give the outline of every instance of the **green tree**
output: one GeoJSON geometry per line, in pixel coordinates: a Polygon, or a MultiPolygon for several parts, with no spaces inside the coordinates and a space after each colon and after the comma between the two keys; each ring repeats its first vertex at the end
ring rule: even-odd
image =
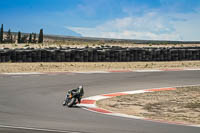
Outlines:
{"type": "Polygon", "coordinates": [[[18,43],[21,43],[21,32],[19,30],[18,35],[18,43]]]}
{"type": "Polygon", "coordinates": [[[30,34],[29,37],[29,41],[27,42],[32,43],[32,34],[30,34]]]}
{"type": "Polygon", "coordinates": [[[0,38],[0,43],[3,43],[3,24],[1,25],[0,38]]]}
{"type": "Polygon", "coordinates": [[[13,43],[14,43],[12,34],[11,33],[10,42],[13,43]]]}
{"type": "Polygon", "coordinates": [[[28,41],[28,35],[24,35],[22,36],[20,41],[22,42],[20,43],[27,43],[28,41]]]}
{"type": "Polygon", "coordinates": [[[43,29],[40,29],[39,37],[38,42],[39,43],[43,43],[43,29]]]}
{"type": "Polygon", "coordinates": [[[7,33],[6,42],[11,43],[12,43],[12,36],[10,28],[7,33]]]}
{"type": "Polygon", "coordinates": [[[31,42],[36,43],[37,42],[36,39],[36,33],[33,33],[33,41],[31,42]]]}

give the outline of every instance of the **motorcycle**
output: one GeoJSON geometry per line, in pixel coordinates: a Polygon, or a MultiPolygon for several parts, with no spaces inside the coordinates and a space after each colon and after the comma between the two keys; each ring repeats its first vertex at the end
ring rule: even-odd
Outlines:
{"type": "Polygon", "coordinates": [[[66,96],[66,98],[63,102],[63,106],[68,105],[66,106],[71,107],[77,104],[78,102],[78,96],[79,98],[78,94],[72,91],[69,91],[66,96]]]}

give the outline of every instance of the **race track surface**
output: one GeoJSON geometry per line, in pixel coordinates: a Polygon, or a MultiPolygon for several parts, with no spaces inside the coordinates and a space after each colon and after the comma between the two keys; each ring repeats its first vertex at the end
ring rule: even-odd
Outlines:
{"type": "Polygon", "coordinates": [[[4,75],[0,75],[0,125],[5,125],[21,127],[29,127],[32,129],[18,129],[0,126],[0,133],[33,133],[62,132],[71,133],[75,132],[86,133],[199,133],[200,128],[196,127],[191,127],[179,125],[174,125],[140,120],[111,116],[110,116],[88,111],[81,108],[68,108],[62,106],[62,101],[64,100],[66,91],[69,89],[76,87],[81,84],[84,85],[85,93],[85,97],[101,94],[122,91],[145,89],[166,87],[187,85],[200,84],[200,71],[179,71],[175,72],[149,72],[137,73],[135,72],[121,73],[77,74],[79,73],[52,75],[24,75],[20,76],[4,75]]]}

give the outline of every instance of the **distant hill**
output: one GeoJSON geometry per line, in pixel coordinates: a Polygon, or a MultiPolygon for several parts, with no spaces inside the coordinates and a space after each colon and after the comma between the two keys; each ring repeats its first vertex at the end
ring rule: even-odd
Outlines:
{"type": "MultiPolygon", "coordinates": [[[[62,41],[72,41],[89,42],[94,42],[111,43],[126,43],[143,44],[200,44],[200,41],[173,41],[167,40],[169,41],[163,40],[145,40],[129,39],[122,39],[106,38],[101,38],[89,37],[73,36],[56,35],[52,35],[44,34],[44,41],[47,40],[62,41]]],[[[12,32],[13,35],[17,36],[18,32],[12,32]]],[[[31,33],[20,33],[23,35],[28,35],[31,33]]],[[[3,33],[7,33],[6,31],[3,33]]],[[[38,38],[38,33],[37,36],[38,38]]]]}
{"type": "Polygon", "coordinates": [[[127,43],[144,44],[200,44],[200,41],[172,41],[168,40],[170,41],[162,40],[145,40],[129,39],[122,39],[106,38],[102,38],[88,37],[84,37],[68,36],[52,35],[44,35],[44,38],[47,38],[59,41],[59,40],[64,41],[81,41],[92,42],[97,41],[107,43],[127,43]]]}

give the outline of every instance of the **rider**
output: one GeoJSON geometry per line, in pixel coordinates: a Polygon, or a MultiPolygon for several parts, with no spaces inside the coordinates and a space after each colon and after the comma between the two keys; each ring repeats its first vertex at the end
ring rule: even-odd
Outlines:
{"type": "Polygon", "coordinates": [[[74,89],[68,91],[71,91],[75,94],[77,94],[78,101],[80,104],[83,94],[84,96],[84,92],[83,87],[81,84],[80,86],[74,89]]]}

